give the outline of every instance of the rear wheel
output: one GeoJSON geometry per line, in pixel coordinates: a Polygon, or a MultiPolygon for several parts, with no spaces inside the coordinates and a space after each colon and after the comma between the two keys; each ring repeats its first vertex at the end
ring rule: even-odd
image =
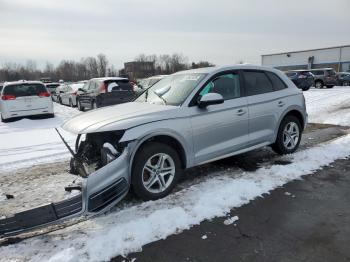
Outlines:
{"type": "Polygon", "coordinates": [[[349,86],[350,84],[350,82],[348,81],[344,81],[343,84],[343,86],[349,86]]]}
{"type": "Polygon", "coordinates": [[[165,144],[156,142],[150,142],[141,147],[134,160],[132,172],[132,184],[134,193],[143,200],[155,200],[164,197],[170,193],[175,186],[182,172],[180,159],[177,152],[171,147],[165,144]]]}
{"type": "Polygon", "coordinates": [[[316,81],[315,83],[315,87],[318,88],[323,88],[323,82],[321,81],[316,81]]]}
{"type": "Polygon", "coordinates": [[[307,91],[311,88],[309,87],[305,87],[301,89],[304,91],[307,91]]]}
{"type": "Polygon", "coordinates": [[[284,118],[281,123],[279,128],[277,137],[276,142],[272,145],[272,149],[277,153],[282,155],[285,154],[289,154],[295,152],[299,146],[301,139],[302,132],[301,134],[301,132],[302,128],[299,120],[295,116],[289,115],[284,118]]]}
{"type": "Polygon", "coordinates": [[[325,87],[329,88],[333,88],[335,86],[333,85],[328,85],[325,87]]]}

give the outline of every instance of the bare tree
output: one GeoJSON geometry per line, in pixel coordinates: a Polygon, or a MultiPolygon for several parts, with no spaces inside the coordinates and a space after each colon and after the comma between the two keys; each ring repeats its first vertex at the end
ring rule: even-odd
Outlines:
{"type": "Polygon", "coordinates": [[[97,55],[97,61],[98,71],[99,77],[103,77],[106,76],[107,72],[108,61],[107,57],[103,54],[102,53],[97,55]]]}

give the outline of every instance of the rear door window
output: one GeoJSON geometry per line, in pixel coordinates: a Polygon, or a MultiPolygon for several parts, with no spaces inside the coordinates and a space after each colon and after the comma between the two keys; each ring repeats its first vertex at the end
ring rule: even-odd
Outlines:
{"type": "Polygon", "coordinates": [[[287,86],[275,73],[269,72],[266,71],[266,73],[271,81],[273,85],[273,89],[276,91],[277,91],[287,88],[287,86]]]}
{"type": "Polygon", "coordinates": [[[271,82],[263,71],[250,71],[244,70],[243,72],[244,76],[244,80],[246,92],[247,96],[256,95],[271,92],[275,91],[274,90],[271,82]]]}
{"type": "Polygon", "coordinates": [[[4,90],[4,95],[13,95],[17,97],[32,96],[37,96],[40,94],[38,93],[48,92],[43,84],[17,84],[15,85],[10,85],[5,87],[4,90]]]}
{"type": "Polygon", "coordinates": [[[336,74],[334,70],[328,70],[326,71],[328,76],[335,76],[336,74]]]}

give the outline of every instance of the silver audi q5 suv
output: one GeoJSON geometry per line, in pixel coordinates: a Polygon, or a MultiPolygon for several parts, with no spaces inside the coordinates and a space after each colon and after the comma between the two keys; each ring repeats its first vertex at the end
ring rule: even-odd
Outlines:
{"type": "Polygon", "coordinates": [[[307,121],[307,115],[303,94],[281,71],[257,66],[237,65],[238,66],[213,67],[179,72],[164,78],[139,96],[135,101],[88,112],[73,118],[63,125],[63,129],[79,135],[76,148],[76,155],[71,164],[72,171],[88,178],[86,191],[89,196],[95,194],[119,181],[123,181],[123,193],[127,192],[130,186],[139,197],[146,200],[164,197],[172,190],[184,169],[269,145],[279,154],[293,153],[298,147],[302,133],[307,121]],[[79,141],[81,135],[84,135],[84,141],[79,141]]]}
{"type": "Polygon", "coordinates": [[[292,153],[298,148],[303,130],[307,122],[307,115],[303,94],[286,75],[277,70],[257,66],[237,65],[238,66],[214,67],[179,72],[164,78],[143,92],[135,101],[103,108],[80,114],[63,124],[62,128],[77,135],[75,150],[69,148],[73,156],[71,162],[71,172],[84,178],[80,185],[73,185],[74,189],[79,188],[82,193],[63,201],[20,213],[13,217],[0,220],[0,235],[22,232],[26,230],[82,214],[89,215],[106,211],[123,198],[131,188],[143,200],[153,200],[164,197],[171,192],[182,173],[185,169],[266,146],[271,146],[279,154],[292,153]],[[37,220],[25,219],[37,216],[37,220]]]}

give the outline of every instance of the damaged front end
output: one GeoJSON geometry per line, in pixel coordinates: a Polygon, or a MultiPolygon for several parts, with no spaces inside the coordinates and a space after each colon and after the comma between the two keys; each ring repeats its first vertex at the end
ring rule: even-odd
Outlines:
{"type": "Polygon", "coordinates": [[[121,131],[109,131],[107,132],[91,133],[82,135],[78,135],[75,145],[75,153],[67,144],[60,134],[62,140],[72,154],[72,158],[70,162],[70,173],[83,178],[82,183],[68,185],[65,189],[66,191],[77,190],[81,192],[68,199],[56,203],[52,203],[22,212],[18,213],[11,217],[0,219],[0,237],[6,237],[19,234],[45,226],[58,223],[67,219],[79,216],[89,216],[104,212],[108,210],[122,199],[127,193],[129,189],[130,180],[129,176],[130,150],[131,143],[118,143],[125,132],[121,131]]]}

